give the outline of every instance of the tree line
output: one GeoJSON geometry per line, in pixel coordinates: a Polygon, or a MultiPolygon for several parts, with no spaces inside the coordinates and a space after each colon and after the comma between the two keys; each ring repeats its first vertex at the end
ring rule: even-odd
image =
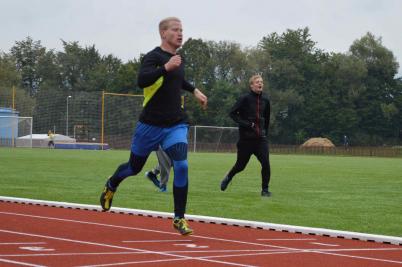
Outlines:
{"type": "MultiPolygon", "coordinates": [[[[186,76],[189,81],[204,91],[210,100],[207,111],[200,110],[192,97],[187,97],[187,111],[193,124],[201,125],[236,126],[228,116],[228,111],[238,97],[248,91],[248,80],[250,76],[257,73],[262,75],[265,83],[265,90],[271,101],[270,142],[280,144],[299,144],[310,137],[327,137],[337,144],[341,143],[344,135],[348,136],[352,145],[393,145],[402,143],[402,78],[397,76],[399,65],[392,52],[383,45],[381,38],[368,33],[353,42],[347,52],[343,53],[328,52],[318,49],[307,28],[302,29],[288,30],[281,34],[271,33],[261,39],[255,47],[243,48],[238,43],[225,41],[207,41],[200,39],[188,39],[178,53],[182,55],[186,63],[186,76]]],[[[46,111],[46,106],[34,107],[42,95],[56,95],[65,97],[74,92],[92,92],[104,90],[108,92],[142,94],[142,90],[137,86],[136,81],[142,55],[125,63],[111,54],[105,56],[100,54],[94,45],[83,47],[77,41],[69,42],[62,40],[63,50],[57,51],[43,47],[40,42],[28,37],[21,41],[16,41],[10,51],[0,53],[0,94],[14,85],[21,100],[31,104],[26,112],[31,114],[38,110],[46,111]]]]}

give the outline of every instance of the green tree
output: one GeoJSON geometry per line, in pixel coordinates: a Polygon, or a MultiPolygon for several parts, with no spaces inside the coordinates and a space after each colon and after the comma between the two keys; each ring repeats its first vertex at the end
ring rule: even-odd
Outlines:
{"type": "MultiPolygon", "coordinates": [[[[62,41],[63,45],[64,51],[57,54],[58,65],[61,66],[61,83],[63,89],[69,91],[90,91],[95,89],[91,83],[91,72],[99,65],[101,61],[101,57],[99,53],[96,49],[94,45],[89,47],[82,48],[77,42],[70,42],[62,41]]],[[[100,88],[95,88],[98,90],[100,88]]]]}
{"type": "Polygon", "coordinates": [[[13,86],[21,84],[21,76],[19,72],[15,69],[16,63],[15,58],[9,55],[2,52],[1,54],[0,52],[0,85],[6,87],[10,88],[13,86]]]}
{"type": "Polygon", "coordinates": [[[143,94],[142,90],[137,86],[137,80],[140,63],[138,60],[135,59],[121,65],[118,69],[115,77],[110,87],[110,91],[120,93],[124,93],[143,94]]]}
{"type": "Polygon", "coordinates": [[[21,41],[17,41],[11,49],[11,53],[16,60],[16,68],[21,74],[22,87],[33,97],[39,90],[40,84],[43,79],[40,75],[38,71],[38,66],[41,59],[46,53],[46,49],[42,46],[40,41],[34,41],[29,35],[25,40],[21,41]]]}
{"type": "Polygon", "coordinates": [[[212,58],[212,49],[209,44],[205,42],[200,39],[191,39],[186,41],[182,47],[179,52],[183,57],[185,61],[185,65],[186,79],[197,87],[203,88],[205,87],[209,89],[215,82],[214,70],[214,66],[212,58]]]}
{"type": "Polygon", "coordinates": [[[264,70],[263,75],[268,86],[271,98],[272,107],[271,116],[272,125],[271,130],[272,137],[276,142],[291,143],[297,142],[294,132],[308,128],[307,119],[312,115],[304,108],[308,103],[312,95],[317,92],[320,64],[326,59],[326,55],[321,51],[315,47],[315,43],[311,38],[308,28],[294,30],[288,30],[281,35],[273,33],[265,37],[259,42],[258,47],[264,55],[263,60],[269,63],[268,67],[261,66],[260,69],[264,70]]]}
{"type": "Polygon", "coordinates": [[[392,124],[399,111],[395,98],[399,93],[395,77],[397,73],[399,65],[391,51],[382,45],[382,38],[376,38],[372,33],[367,33],[365,36],[355,41],[350,48],[351,54],[363,61],[367,69],[367,76],[364,80],[365,89],[361,94],[359,98],[356,102],[357,111],[360,115],[360,119],[358,127],[362,130],[359,135],[361,139],[365,139],[372,144],[382,144],[387,137],[395,136],[397,125],[392,124]]]}

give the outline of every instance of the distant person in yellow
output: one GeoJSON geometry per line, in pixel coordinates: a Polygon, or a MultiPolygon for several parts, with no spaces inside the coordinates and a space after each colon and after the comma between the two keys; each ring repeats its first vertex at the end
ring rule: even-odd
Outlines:
{"type": "Polygon", "coordinates": [[[48,146],[48,148],[54,148],[55,144],[54,145],[55,134],[50,130],[49,129],[47,136],[48,134],[49,139],[48,146]]]}

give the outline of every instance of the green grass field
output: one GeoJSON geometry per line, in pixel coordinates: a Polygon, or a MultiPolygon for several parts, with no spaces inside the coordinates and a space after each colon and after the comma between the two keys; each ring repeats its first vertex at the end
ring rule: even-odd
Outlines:
{"type": "MultiPolygon", "coordinates": [[[[190,183],[187,213],[192,214],[261,221],[266,222],[352,231],[397,236],[402,236],[402,160],[398,158],[380,158],[285,155],[271,155],[272,178],[271,183],[272,198],[260,198],[260,167],[254,156],[245,170],[236,176],[225,192],[220,192],[220,181],[235,161],[235,154],[211,153],[189,153],[189,173],[190,183]]],[[[0,148],[0,195],[7,196],[90,204],[97,204],[106,179],[119,164],[127,160],[129,151],[105,151],[26,149],[12,149],[0,148]]],[[[170,212],[173,210],[172,185],[169,181],[169,193],[160,193],[143,175],[144,171],[153,167],[157,158],[152,154],[142,173],[136,177],[130,177],[121,184],[114,198],[114,206],[170,212]]]]}

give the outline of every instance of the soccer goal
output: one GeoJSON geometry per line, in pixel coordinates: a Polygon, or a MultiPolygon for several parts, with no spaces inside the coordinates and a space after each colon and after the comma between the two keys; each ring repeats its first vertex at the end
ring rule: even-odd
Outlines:
{"type": "Polygon", "coordinates": [[[7,116],[0,116],[0,147],[27,147],[32,148],[32,131],[33,121],[32,117],[7,116]]]}
{"type": "Polygon", "coordinates": [[[189,150],[191,146],[193,152],[205,151],[206,152],[230,152],[235,151],[236,147],[236,143],[238,138],[238,127],[230,127],[208,126],[200,126],[196,125],[190,127],[189,136],[189,150]]]}

